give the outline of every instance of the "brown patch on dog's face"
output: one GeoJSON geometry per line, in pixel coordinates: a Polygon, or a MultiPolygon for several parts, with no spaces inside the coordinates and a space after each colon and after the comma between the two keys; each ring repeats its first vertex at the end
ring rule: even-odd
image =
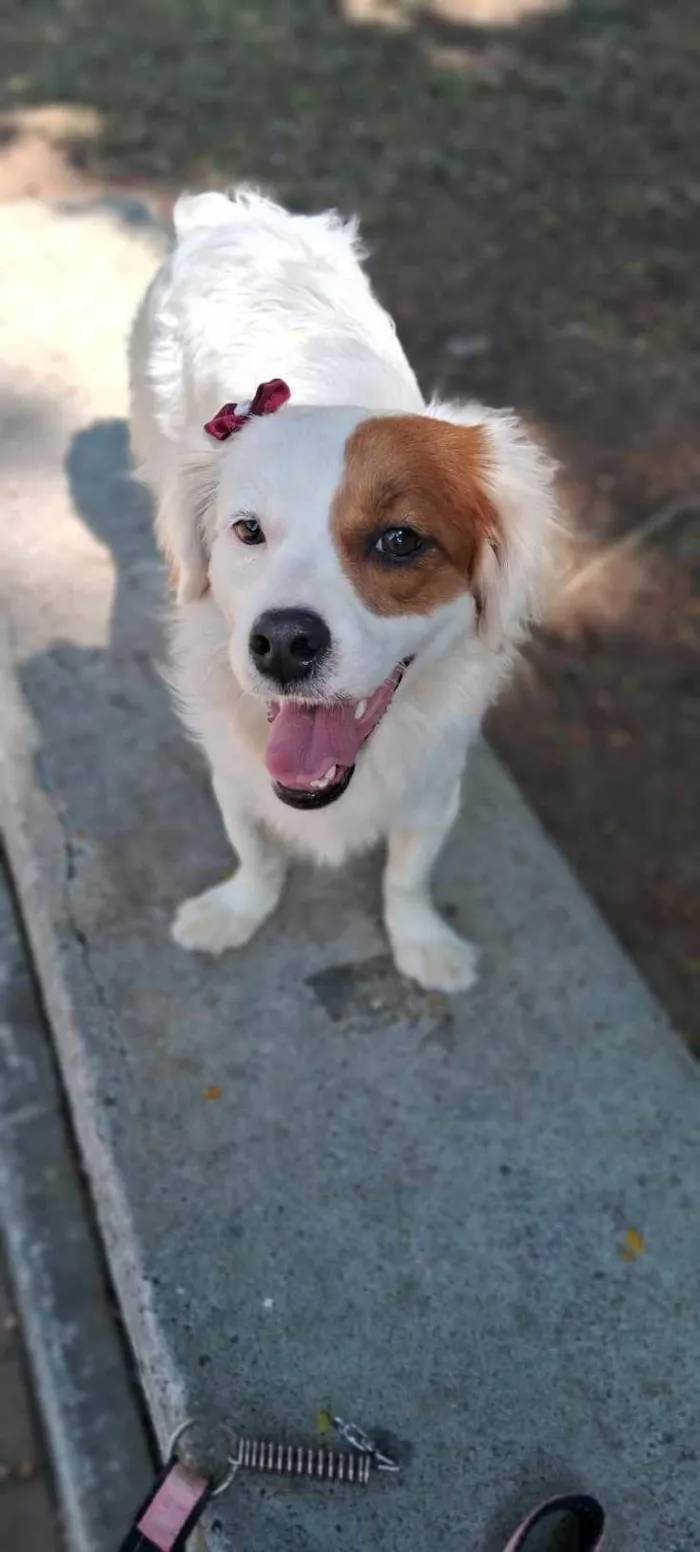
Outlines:
{"type": "Polygon", "coordinates": [[[332,535],[344,569],[364,603],[376,614],[428,614],[466,591],[472,591],[480,614],[479,569],[486,545],[499,557],[500,527],[496,510],[484,487],[489,455],[486,434],[481,426],[465,427],[416,415],[371,418],[359,424],[346,443],[344,472],[334,500],[331,516],[332,535]],[[423,541],[414,553],[396,559],[376,547],[388,532],[410,529],[423,541]]]}

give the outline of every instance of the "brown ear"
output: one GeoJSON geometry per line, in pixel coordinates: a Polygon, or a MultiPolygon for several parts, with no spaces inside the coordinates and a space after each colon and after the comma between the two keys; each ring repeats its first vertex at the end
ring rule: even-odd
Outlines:
{"type": "Polygon", "coordinates": [[[205,452],[185,456],[161,502],[156,519],[156,533],[160,547],[166,559],[178,603],[191,602],[204,595],[208,589],[208,559],[207,518],[213,508],[216,492],[216,454],[205,452]]]}

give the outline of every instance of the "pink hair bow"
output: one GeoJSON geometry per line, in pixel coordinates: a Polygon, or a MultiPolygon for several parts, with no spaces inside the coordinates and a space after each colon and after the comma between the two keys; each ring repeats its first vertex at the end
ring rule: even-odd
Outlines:
{"type": "Polygon", "coordinates": [[[204,425],[204,430],[217,441],[224,441],[243,427],[251,417],[272,414],[288,401],[291,395],[288,385],[282,379],[274,379],[260,385],[251,401],[238,404],[230,403],[223,405],[216,415],[204,425]]]}

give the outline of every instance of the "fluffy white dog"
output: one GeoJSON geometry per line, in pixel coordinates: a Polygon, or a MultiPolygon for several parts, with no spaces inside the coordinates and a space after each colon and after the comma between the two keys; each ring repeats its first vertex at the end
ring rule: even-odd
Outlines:
{"type": "Polygon", "coordinates": [[[276,907],[291,852],[333,864],[385,838],[384,919],[398,969],[425,987],[454,991],[474,981],[476,953],[439,916],[430,900],[430,872],[456,816],[465,754],[539,604],[553,523],[552,466],[514,418],[474,404],[425,403],[389,317],[376,301],[361,266],[357,230],[331,214],[295,217],[256,193],[242,191],[232,198],[213,193],[179,199],[175,212],[176,245],[142,301],[131,341],[132,437],[136,459],[157,500],[157,535],[171,567],[177,602],[173,645],[174,683],[184,720],[207,754],[219,807],[239,865],[232,877],[179,907],[172,934],[184,948],[214,953],[244,945],[276,907]]]}

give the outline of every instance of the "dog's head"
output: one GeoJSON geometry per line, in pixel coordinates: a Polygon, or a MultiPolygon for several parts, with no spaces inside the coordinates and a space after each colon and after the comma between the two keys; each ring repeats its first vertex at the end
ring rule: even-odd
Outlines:
{"type": "Polygon", "coordinates": [[[287,407],[259,418],[230,415],[209,423],[209,432],[222,438],[183,460],[178,488],[162,506],[159,530],[176,575],[180,603],[196,599],[209,587],[230,628],[229,661],[242,688],[267,702],[271,724],[266,761],[280,799],[301,808],[325,806],[345,790],[363,746],[386,712],[410,663],[464,638],[473,650],[498,651],[515,639],[534,610],[545,558],[547,529],[552,520],[551,466],[514,420],[477,407],[431,406],[425,414],[376,414],[347,408],[287,407]]]}

